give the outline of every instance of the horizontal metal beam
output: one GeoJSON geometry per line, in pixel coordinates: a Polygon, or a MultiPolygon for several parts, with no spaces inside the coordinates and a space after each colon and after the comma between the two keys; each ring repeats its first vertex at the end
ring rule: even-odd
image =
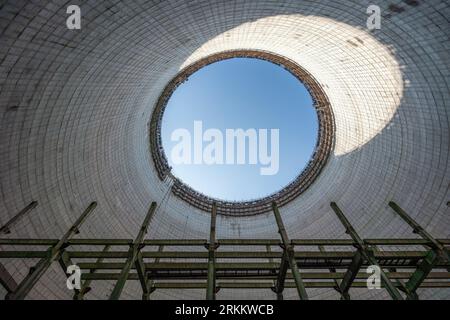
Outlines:
{"type": "MultiPolygon", "coordinates": [[[[342,280],[346,276],[344,272],[329,273],[325,272],[301,272],[302,278],[306,280],[342,280]]],[[[107,272],[91,272],[82,274],[82,280],[117,280],[121,273],[107,272]]],[[[443,280],[445,279],[450,280],[450,272],[430,272],[427,278],[429,280],[443,280]]],[[[389,272],[388,275],[391,279],[410,279],[414,272],[389,272]]],[[[237,275],[227,276],[221,273],[217,273],[217,279],[236,280],[249,279],[248,275],[239,276],[237,275]]],[[[259,275],[250,279],[261,280],[275,280],[277,275],[259,275]]],[[[156,276],[152,277],[154,280],[167,279],[175,280],[180,279],[187,279],[182,276],[169,277],[165,276],[156,276]]],[[[137,272],[130,272],[128,278],[130,280],[139,280],[137,272]]],[[[367,279],[368,274],[363,272],[356,275],[354,279],[367,279]]],[[[293,279],[292,274],[288,272],[286,275],[286,279],[291,280],[293,279]]],[[[196,279],[194,275],[191,274],[189,278],[196,279]]],[[[199,275],[204,279],[204,275],[199,275]]]]}
{"type": "Polygon", "coordinates": [[[145,240],[143,241],[143,245],[148,246],[162,246],[160,245],[167,246],[203,246],[207,245],[208,241],[205,239],[154,239],[150,240],[145,240]]]}
{"type": "MultiPolygon", "coordinates": [[[[273,287],[273,283],[268,281],[266,282],[250,282],[218,282],[216,286],[220,289],[270,289],[273,287]]],[[[154,282],[152,285],[152,289],[206,289],[208,283],[204,282],[154,282]]],[[[306,288],[335,288],[335,283],[331,281],[305,281],[304,284],[306,288]]],[[[433,282],[425,282],[421,284],[421,288],[450,288],[450,282],[444,281],[435,281],[433,282]]],[[[358,288],[367,288],[367,283],[363,280],[358,282],[353,282],[351,287],[358,288]]],[[[116,280],[113,278],[105,277],[101,277],[101,274],[96,274],[94,278],[89,279],[96,280],[116,280]]],[[[296,285],[294,281],[287,281],[285,284],[285,288],[296,288],[296,285]]],[[[138,274],[129,274],[128,280],[134,280],[138,281],[138,274]]],[[[400,288],[400,285],[396,283],[396,287],[400,288]]],[[[88,279],[84,275],[82,279],[88,279]]]]}
{"type": "MultiPolygon", "coordinates": [[[[170,262],[162,262],[158,263],[145,263],[145,267],[147,271],[170,270],[207,270],[208,262],[202,263],[192,263],[180,262],[176,263],[170,262]]],[[[260,270],[277,269],[280,265],[276,263],[217,263],[217,270],[225,269],[234,270],[260,270]]],[[[100,269],[107,270],[122,269],[126,263],[118,263],[102,263],[98,264],[94,263],[78,263],[78,266],[82,269],[100,269]]]]}
{"type": "MultiPolygon", "coordinates": [[[[261,282],[239,282],[221,283],[219,282],[217,286],[221,289],[271,289],[274,283],[270,282],[263,283],[261,282]]],[[[200,282],[177,282],[179,283],[171,282],[158,282],[154,284],[154,289],[202,289],[206,288],[206,283],[200,282]]],[[[335,285],[334,282],[305,282],[304,284],[306,288],[334,288],[335,285]]],[[[421,288],[450,288],[450,282],[444,282],[426,282],[422,284],[421,288]]],[[[367,282],[354,282],[351,287],[360,288],[367,288],[367,282]]],[[[285,288],[296,288],[296,283],[292,281],[285,283],[285,288]]],[[[397,288],[400,288],[400,285],[396,285],[397,288]]],[[[384,288],[384,283],[380,286],[384,288]]]]}
{"type": "MultiPolygon", "coordinates": [[[[258,259],[281,258],[283,252],[251,251],[216,251],[216,258],[221,259],[258,259]]],[[[164,252],[152,251],[141,251],[143,259],[161,258],[180,259],[208,259],[208,252],[194,251],[168,251],[164,252]]],[[[293,253],[296,259],[344,259],[351,260],[356,251],[302,251],[293,253]]],[[[427,251],[379,251],[373,254],[376,259],[385,260],[399,259],[406,260],[414,260],[426,258],[427,251]]],[[[128,251],[79,251],[65,250],[70,258],[75,258],[79,259],[84,258],[128,258],[128,251]]],[[[15,258],[41,258],[47,256],[47,251],[36,251],[32,250],[28,251],[6,251],[0,251],[0,259],[15,258]]]]}
{"type": "Polygon", "coordinates": [[[283,242],[277,239],[218,239],[217,242],[221,247],[224,246],[268,246],[266,245],[275,246],[280,246],[283,242]]]}
{"type": "MultiPolygon", "coordinates": [[[[195,262],[191,263],[187,262],[161,262],[159,263],[145,263],[145,267],[147,271],[158,271],[189,270],[193,271],[198,270],[207,270],[207,262],[203,263],[195,262]]],[[[262,270],[260,271],[278,269],[280,265],[279,263],[262,263],[237,262],[235,263],[217,263],[216,270],[262,270]]],[[[100,269],[104,270],[109,269],[113,270],[117,269],[121,269],[124,267],[124,263],[117,262],[101,263],[82,262],[77,265],[82,269],[100,269]]],[[[298,267],[304,269],[325,269],[331,266],[335,266],[339,268],[348,268],[351,262],[342,265],[322,263],[322,264],[307,263],[297,262],[298,267]]],[[[400,267],[404,269],[416,268],[416,265],[411,265],[395,264],[393,262],[381,264],[381,267],[385,268],[400,267]]],[[[434,266],[438,269],[450,266],[448,264],[444,266],[434,266]]],[[[368,264],[364,264],[363,266],[368,266],[368,264]]]]}
{"type": "MultiPolygon", "coordinates": [[[[281,240],[269,239],[220,239],[215,242],[222,247],[225,246],[278,246],[282,244],[281,240]]],[[[354,246],[355,242],[350,239],[291,239],[290,244],[297,246],[354,246]]],[[[167,246],[204,246],[209,242],[205,239],[194,240],[184,239],[158,239],[156,240],[143,240],[143,246],[158,246],[162,245],[167,246]]],[[[397,239],[366,239],[362,241],[367,245],[389,246],[394,245],[433,245],[430,241],[423,239],[410,239],[401,238],[397,239]]],[[[103,246],[107,245],[122,246],[128,246],[133,243],[133,239],[69,239],[66,245],[94,245],[103,246]]],[[[0,245],[6,245],[24,246],[28,245],[39,246],[51,246],[58,243],[59,239],[0,239],[0,245]]],[[[438,242],[446,246],[450,246],[450,239],[437,239],[438,242]]]]}

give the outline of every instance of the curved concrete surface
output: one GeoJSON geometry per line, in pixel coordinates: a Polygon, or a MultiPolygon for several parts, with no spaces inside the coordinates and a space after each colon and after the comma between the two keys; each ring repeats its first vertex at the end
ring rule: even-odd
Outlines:
{"type": "MultiPolygon", "coordinates": [[[[394,200],[436,237],[448,237],[450,233],[449,148],[449,29],[450,5],[448,1],[375,1],[382,9],[381,30],[368,31],[366,25],[368,1],[161,1],[75,1],[82,7],[82,30],[76,31],[66,29],[66,6],[59,1],[40,1],[13,0],[0,2],[0,185],[1,189],[0,224],[5,222],[32,200],[39,200],[39,206],[12,231],[10,237],[60,237],[92,200],[100,204],[82,229],[82,237],[134,238],[151,201],[161,203],[147,237],[157,238],[207,238],[209,214],[194,208],[167,192],[169,184],[161,182],[155,172],[149,149],[148,125],[153,107],[166,84],[184,67],[208,55],[226,50],[247,49],[270,51],[293,60],[310,72],[320,83],[330,100],[336,120],[336,145],[328,163],[312,186],[298,198],[280,209],[290,238],[312,238],[346,237],[343,228],[329,206],[330,201],[336,201],[363,237],[413,237],[410,228],[387,207],[388,201],[394,200]]],[[[269,213],[250,217],[217,217],[218,238],[278,238],[274,217],[269,213]]],[[[61,299],[72,297],[65,287],[65,274],[55,265],[30,293],[29,298],[61,299]]],[[[272,291],[221,290],[217,298],[274,299],[272,291]]],[[[166,291],[154,292],[155,299],[204,299],[202,290],[166,291]]],[[[32,261],[4,261],[4,265],[18,281],[25,276],[32,261]]],[[[111,291],[113,282],[95,282],[89,298],[105,299],[111,291]]],[[[449,289],[418,290],[422,298],[450,298],[449,289]]],[[[338,298],[337,293],[330,289],[307,289],[312,299],[338,298]]],[[[384,291],[353,290],[349,293],[362,299],[387,297],[384,291]]],[[[139,282],[129,282],[122,298],[141,298],[139,282]]],[[[295,290],[286,290],[285,298],[297,298],[295,290]]]]}

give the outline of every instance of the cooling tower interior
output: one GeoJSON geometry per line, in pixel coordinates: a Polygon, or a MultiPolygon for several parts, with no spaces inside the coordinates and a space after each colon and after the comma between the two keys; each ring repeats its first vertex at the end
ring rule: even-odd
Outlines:
{"type": "MultiPolygon", "coordinates": [[[[160,278],[146,278],[156,288],[149,297],[156,300],[204,300],[208,279],[208,252],[215,252],[217,261],[216,299],[277,300],[277,293],[269,287],[260,288],[258,284],[276,283],[277,276],[263,280],[250,279],[254,286],[236,285],[239,271],[247,263],[279,263],[281,258],[307,255],[320,249],[301,242],[313,239],[352,240],[354,230],[361,239],[413,239],[438,244],[433,247],[440,257],[429,274],[436,274],[437,280],[427,279],[413,292],[397,290],[404,299],[410,293],[422,299],[450,299],[450,281],[448,251],[450,232],[450,47],[449,32],[450,2],[446,0],[332,1],[181,0],[155,1],[56,1],[2,0],[0,6],[0,226],[8,225],[0,236],[1,298],[18,297],[17,291],[26,292],[25,299],[72,299],[74,293],[66,287],[67,274],[60,266],[65,252],[100,252],[104,247],[81,242],[68,243],[67,231],[72,239],[136,239],[150,207],[153,214],[143,241],[181,240],[172,246],[158,246],[158,241],[146,243],[143,252],[163,251],[166,255],[144,255],[146,265],[152,270],[152,264],[189,263],[203,264],[183,278],[164,280],[165,270],[158,270],[160,278]],[[284,241],[272,202],[245,204],[233,211],[233,204],[214,203],[173,180],[158,164],[162,150],[153,143],[158,130],[154,130],[155,111],[168,85],[192,66],[208,59],[236,52],[281,58],[283,67],[297,66],[323,105],[324,154],[318,170],[310,181],[288,194],[282,193],[277,209],[290,242],[300,241],[294,246],[272,245],[275,258],[263,255],[267,246],[257,246],[257,241],[284,241]],[[81,7],[81,30],[68,29],[67,22],[69,4],[81,7]],[[372,5],[380,7],[380,28],[369,29],[367,8],[372,5]],[[92,202],[97,205],[79,228],[71,228],[92,202]],[[239,251],[262,253],[260,257],[250,260],[232,255],[239,251]],[[215,208],[215,236],[218,246],[210,246],[212,213],[215,208]],[[220,266],[228,263],[242,263],[233,276],[220,266]],[[254,238],[256,245],[237,246],[230,242],[254,238]],[[413,228],[399,213],[399,209],[421,228],[413,228]],[[32,241],[20,244],[18,239],[41,239],[48,247],[32,241]],[[54,245],[59,250],[49,255],[29,253],[43,252],[54,245]],[[201,252],[204,256],[193,259],[182,252],[201,252]],[[352,229],[347,228],[335,209],[344,214],[352,229]],[[43,273],[27,287],[25,281],[39,272],[43,273]],[[174,290],[170,283],[178,283],[182,288],[174,290]],[[205,240],[206,247],[193,244],[205,240]],[[432,280],[441,285],[425,285],[432,280]],[[61,248],[55,243],[64,239],[61,248]]],[[[340,300],[343,292],[307,279],[314,272],[333,272],[323,265],[327,259],[299,258],[297,267],[302,277],[298,283],[290,264],[282,299],[299,299],[300,288],[313,300],[340,300]],[[312,259],[322,266],[314,268],[312,259]],[[306,287],[298,287],[302,279],[306,287]]],[[[113,293],[133,246],[112,243],[111,252],[124,252],[110,260],[112,270],[95,272],[116,275],[106,279],[94,278],[84,299],[107,300],[113,293]]],[[[413,252],[416,256],[405,262],[417,266],[381,268],[388,274],[395,273],[392,281],[395,291],[402,283],[396,279],[407,273],[411,276],[427,251],[417,242],[406,248],[397,243],[369,249],[388,266],[397,262],[382,257],[385,252],[413,252]]],[[[144,291],[133,261],[130,279],[120,288],[120,299],[141,299],[144,291]]],[[[392,291],[353,286],[348,291],[352,299],[391,299],[392,291]]],[[[366,246],[324,246],[325,252],[366,252],[366,246]]],[[[96,268],[87,266],[100,255],[92,255],[91,260],[85,260],[86,272],[96,268]]],[[[343,277],[347,269],[334,266],[343,277]]]]}

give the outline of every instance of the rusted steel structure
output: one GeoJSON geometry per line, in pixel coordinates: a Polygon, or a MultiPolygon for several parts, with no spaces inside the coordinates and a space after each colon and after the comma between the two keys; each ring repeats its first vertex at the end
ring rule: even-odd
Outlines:
{"type": "Polygon", "coordinates": [[[218,215],[247,216],[268,212],[272,209],[272,202],[276,201],[280,207],[290,202],[307,189],[317,177],[327,162],[334,143],[334,119],[329,100],[320,85],[308,71],[289,59],[266,51],[245,50],[223,52],[209,56],[196,62],[182,70],[165,88],[159,98],[154,109],[150,125],[150,147],[155,168],[160,179],[164,180],[167,175],[171,176],[174,182],[172,189],[173,194],[199,209],[210,212],[214,203],[216,203],[218,215]],[[319,131],[316,149],[305,169],[289,184],[280,191],[266,197],[252,201],[233,202],[215,199],[196,191],[179,179],[173,176],[162,146],[161,135],[161,125],[164,111],[171,96],[175,89],[189,78],[195,72],[205,66],[220,61],[237,57],[242,58],[255,58],[268,61],[283,67],[303,83],[310,93],[318,115],[319,131]]]}

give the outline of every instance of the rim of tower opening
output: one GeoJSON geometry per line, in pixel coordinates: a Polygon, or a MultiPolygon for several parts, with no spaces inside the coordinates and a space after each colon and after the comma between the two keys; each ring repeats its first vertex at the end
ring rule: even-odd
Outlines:
{"type": "Polygon", "coordinates": [[[149,127],[150,150],[155,168],[161,182],[169,176],[172,180],[171,192],[179,198],[197,208],[210,213],[215,202],[218,214],[232,216],[250,216],[265,213],[272,209],[272,203],[276,202],[279,207],[286,205],[308,189],[318,177],[327,163],[334,146],[335,136],[335,127],[333,111],[328,98],[318,81],[309,72],[293,61],[280,55],[270,52],[258,50],[233,50],[220,52],[204,57],[181,70],[166,86],[159,97],[153,110],[149,127]],[[176,89],[198,70],[213,63],[234,58],[253,58],[267,61],[284,68],[297,78],[307,89],[311,96],[318,120],[318,137],[314,152],[306,166],[291,182],[280,190],[262,198],[245,201],[227,201],[205,195],[195,190],[180,179],[173,175],[162,144],[161,131],[164,112],[170,98],[176,89]]]}

